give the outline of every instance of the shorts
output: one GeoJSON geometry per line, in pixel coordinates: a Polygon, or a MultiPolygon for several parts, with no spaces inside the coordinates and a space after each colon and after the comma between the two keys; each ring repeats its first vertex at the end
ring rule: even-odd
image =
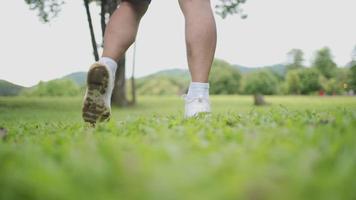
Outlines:
{"type": "Polygon", "coordinates": [[[131,1],[136,2],[134,1],[138,2],[136,1],[141,1],[149,3],[151,3],[151,0],[121,0],[124,1],[131,1]]]}

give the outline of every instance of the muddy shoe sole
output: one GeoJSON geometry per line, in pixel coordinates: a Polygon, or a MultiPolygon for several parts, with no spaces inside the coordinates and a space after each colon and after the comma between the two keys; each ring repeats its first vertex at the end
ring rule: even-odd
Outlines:
{"type": "Polygon", "coordinates": [[[87,91],[84,99],[82,111],[82,116],[85,122],[91,123],[93,126],[97,122],[108,121],[110,118],[110,108],[105,105],[105,93],[107,92],[109,81],[109,74],[105,66],[97,64],[92,66],[88,73],[87,78],[87,91]]]}

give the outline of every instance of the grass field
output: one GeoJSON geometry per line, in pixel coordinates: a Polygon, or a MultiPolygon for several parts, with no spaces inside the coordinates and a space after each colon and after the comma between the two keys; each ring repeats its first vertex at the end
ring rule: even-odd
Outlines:
{"type": "Polygon", "coordinates": [[[187,120],[182,118],[183,101],[177,97],[140,97],[136,107],[122,109],[114,108],[112,120],[106,124],[101,124],[94,129],[83,124],[80,116],[81,98],[0,98],[0,127],[7,129],[7,136],[0,140],[0,199],[74,199],[162,199],[166,200],[197,199],[217,199],[221,200],[238,199],[258,200],[271,199],[333,199],[352,200],[356,199],[356,97],[265,97],[271,105],[262,107],[253,107],[251,96],[220,96],[212,98],[213,115],[187,120]]]}

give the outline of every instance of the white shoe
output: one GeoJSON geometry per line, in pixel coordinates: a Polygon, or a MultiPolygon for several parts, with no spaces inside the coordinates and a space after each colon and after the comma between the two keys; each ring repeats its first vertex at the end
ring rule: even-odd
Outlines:
{"type": "Polygon", "coordinates": [[[210,98],[201,96],[199,97],[191,98],[185,97],[185,118],[194,117],[201,113],[209,113],[211,112],[211,108],[209,99],[210,98]]]}
{"type": "Polygon", "coordinates": [[[114,86],[114,75],[111,71],[106,65],[99,63],[94,63],[90,68],[87,77],[87,87],[84,99],[82,111],[82,116],[85,122],[90,122],[88,123],[94,124],[98,121],[109,121],[111,114],[111,97],[114,86]]]}

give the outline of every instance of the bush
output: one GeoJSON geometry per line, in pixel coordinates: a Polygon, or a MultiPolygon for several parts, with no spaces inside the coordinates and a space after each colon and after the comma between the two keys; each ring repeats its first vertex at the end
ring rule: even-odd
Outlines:
{"type": "Polygon", "coordinates": [[[246,74],[243,79],[243,92],[247,94],[262,94],[269,95],[276,94],[278,90],[278,88],[279,82],[277,78],[271,71],[267,70],[258,70],[260,71],[253,72],[249,74],[246,74]]]}
{"type": "Polygon", "coordinates": [[[224,61],[220,60],[216,60],[213,62],[210,79],[209,81],[211,86],[210,91],[211,94],[236,94],[239,92],[241,77],[241,75],[239,71],[228,63],[224,61]]]}

